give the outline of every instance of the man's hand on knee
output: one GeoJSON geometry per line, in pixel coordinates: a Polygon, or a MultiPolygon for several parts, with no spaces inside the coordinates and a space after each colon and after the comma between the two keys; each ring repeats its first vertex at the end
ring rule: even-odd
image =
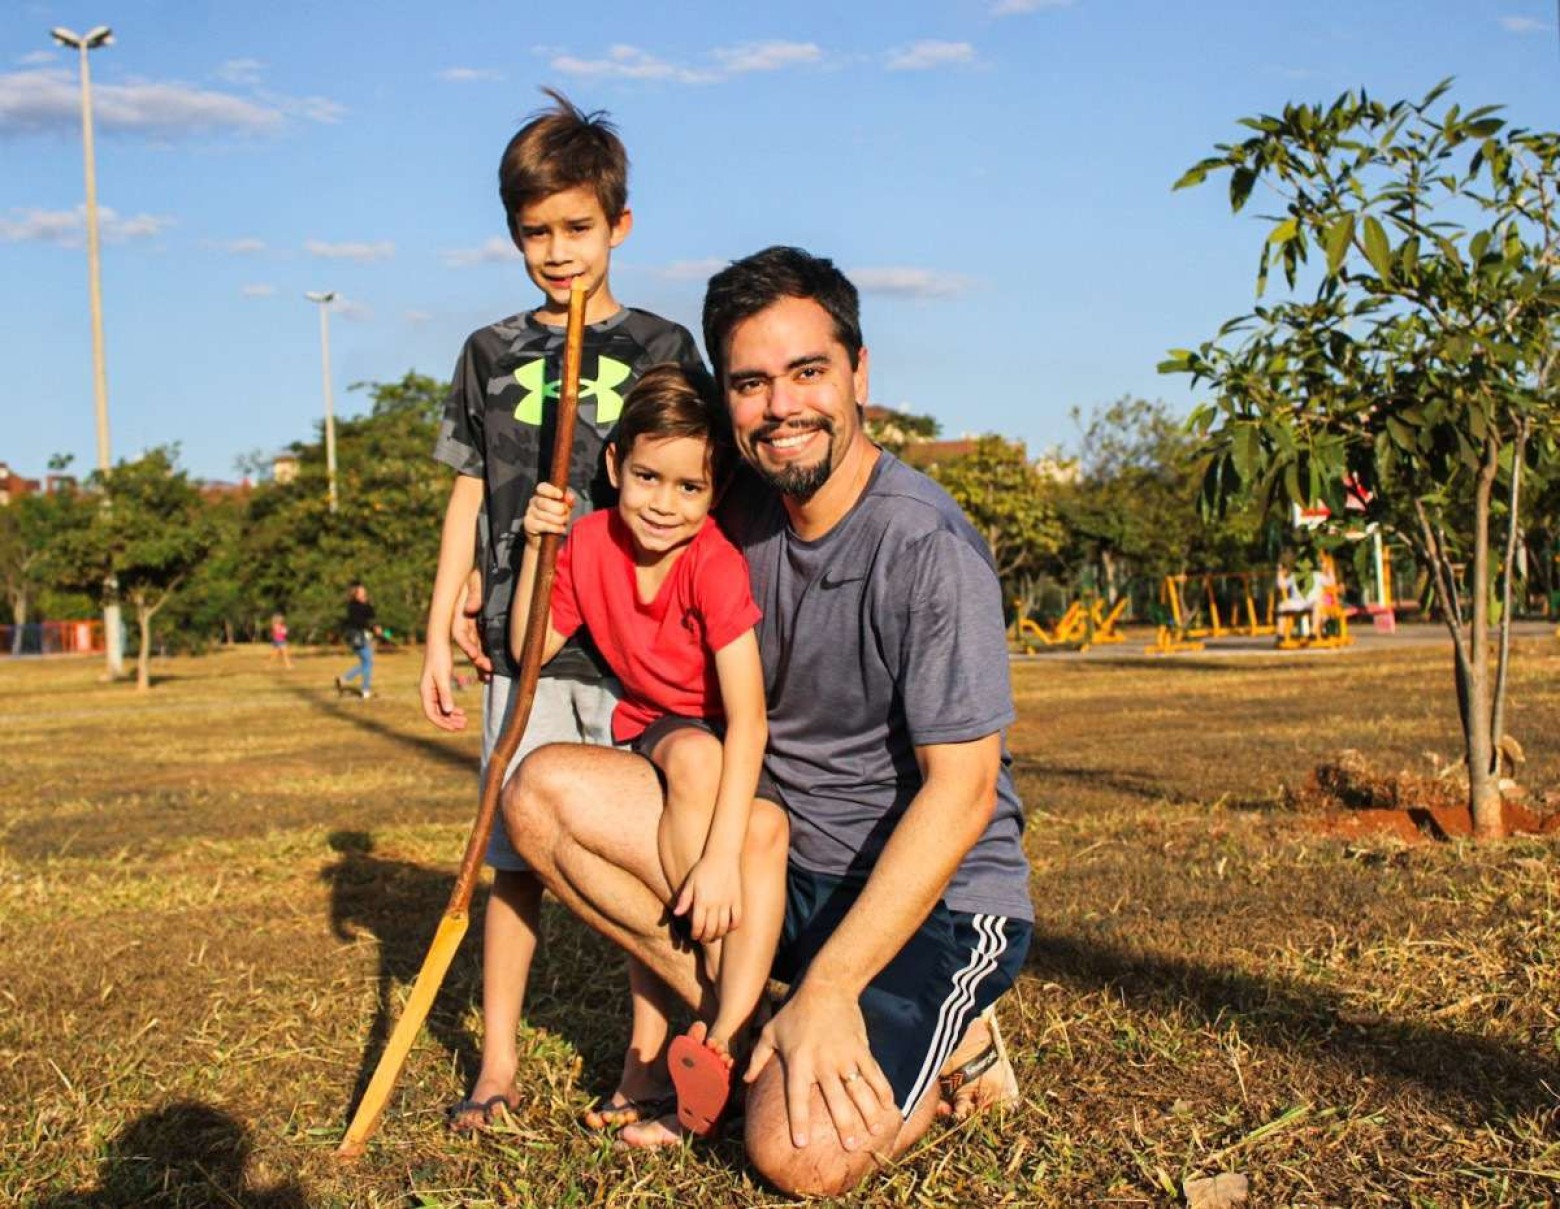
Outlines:
{"type": "Polygon", "coordinates": [[[772,1060],[779,1059],[784,1070],[786,1107],[792,1142],[799,1149],[807,1146],[813,1133],[809,1107],[812,1087],[818,1087],[843,1150],[853,1151],[888,1132],[898,1123],[894,1091],[870,1052],[865,1025],[855,994],[847,990],[804,982],[761,1032],[744,1079],[751,1084],[772,1060]]]}

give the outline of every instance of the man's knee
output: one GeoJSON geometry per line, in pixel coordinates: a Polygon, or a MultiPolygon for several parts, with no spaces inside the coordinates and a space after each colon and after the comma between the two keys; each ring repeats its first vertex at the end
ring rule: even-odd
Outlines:
{"type": "Polygon", "coordinates": [[[538,846],[557,824],[559,803],[563,801],[566,791],[566,779],[560,766],[561,745],[548,745],[531,752],[511,774],[502,789],[500,801],[501,823],[506,829],[514,849],[534,865],[538,846]]]}
{"type": "Polygon", "coordinates": [[[800,1149],[793,1144],[784,1094],[784,1077],[776,1062],[753,1086],[748,1095],[744,1142],[748,1160],[765,1181],[786,1195],[838,1196],[847,1192],[884,1164],[895,1147],[893,1127],[876,1147],[877,1153],[865,1150],[846,1152],[840,1145],[829,1112],[820,1094],[813,1090],[810,1108],[810,1142],[800,1149]]]}

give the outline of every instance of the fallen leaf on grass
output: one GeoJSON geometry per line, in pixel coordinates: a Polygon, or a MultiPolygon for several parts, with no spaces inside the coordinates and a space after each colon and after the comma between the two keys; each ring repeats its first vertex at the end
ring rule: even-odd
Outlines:
{"type": "Polygon", "coordinates": [[[1221,1173],[1211,1177],[1186,1179],[1183,1184],[1183,1192],[1189,1209],[1228,1209],[1246,1202],[1248,1193],[1248,1180],[1245,1175],[1234,1173],[1221,1173]]]}

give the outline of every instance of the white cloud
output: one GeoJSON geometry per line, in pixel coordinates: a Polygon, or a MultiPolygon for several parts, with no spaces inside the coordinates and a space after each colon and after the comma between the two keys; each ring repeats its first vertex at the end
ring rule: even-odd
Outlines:
{"type": "Polygon", "coordinates": [[[688,280],[705,280],[726,267],[731,262],[720,258],[708,258],[695,260],[674,262],[658,270],[658,275],[664,279],[677,281],[688,280]]]}
{"type": "Polygon", "coordinates": [[[205,240],[204,246],[233,255],[256,255],[268,250],[265,241],[255,237],[242,237],[228,240],[205,240]]]}
{"type": "Polygon", "coordinates": [[[1045,9],[1053,9],[1071,6],[1076,0],[998,0],[992,10],[994,16],[1004,16],[1028,13],[1045,9]]]}
{"type": "Polygon", "coordinates": [[[769,41],[714,49],[706,55],[714,64],[701,66],[673,63],[634,46],[622,44],[611,46],[602,58],[588,59],[559,53],[550,60],[551,68],[565,74],[589,77],[668,81],[685,84],[709,84],[752,72],[773,71],[822,61],[823,53],[816,44],[784,41],[769,41]]]}
{"type": "Polygon", "coordinates": [[[451,249],[440,251],[440,259],[450,268],[465,268],[483,264],[516,261],[522,258],[511,240],[495,235],[477,248],[451,249]]]}
{"type": "Polygon", "coordinates": [[[902,266],[854,269],[847,274],[862,293],[915,298],[947,297],[958,294],[969,288],[972,283],[968,277],[920,268],[902,266]]]}
{"type": "MultiPolygon", "coordinates": [[[[69,211],[48,211],[37,209],[12,209],[10,217],[0,217],[0,242],[11,243],[34,242],[52,243],[69,247],[80,247],[86,243],[85,205],[69,211]]],[[[100,206],[98,212],[100,236],[103,241],[114,243],[154,237],[175,223],[171,217],[143,214],[122,218],[112,208],[100,206]]]]}
{"type": "Polygon", "coordinates": [[[1523,16],[1504,16],[1499,19],[1501,27],[1508,32],[1518,34],[1545,34],[1552,33],[1555,28],[1553,24],[1539,19],[1523,16]]]}
{"type": "Polygon", "coordinates": [[[262,78],[265,65],[262,61],[250,58],[238,58],[225,61],[217,70],[215,74],[220,79],[230,84],[251,86],[259,84],[262,78]]]}
{"type": "MultiPolygon", "coordinates": [[[[127,84],[94,84],[93,94],[94,126],[103,131],[141,130],[165,134],[198,133],[220,128],[262,133],[278,128],[283,120],[278,111],[229,94],[176,83],[135,82],[127,84]]],[[[80,124],[79,84],[75,73],[64,69],[44,69],[0,74],[0,132],[74,131],[80,124]]]]}
{"type": "Polygon", "coordinates": [[[430,322],[434,317],[432,313],[419,310],[410,309],[404,312],[404,318],[408,323],[419,326],[430,322]]]}
{"type": "MultiPolygon", "coordinates": [[[[172,81],[131,80],[125,83],[95,83],[93,89],[94,127],[103,132],[144,132],[163,136],[201,134],[223,131],[257,134],[276,132],[290,117],[327,123],[337,121],[345,111],[338,103],[322,97],[296,98],[257,92],[253,98],[172,81]]],[[[80,125],[79,82],[75,72],[64,68],[41,68],[0,74],[0,133],[74,132],[80,125]]]]}
{"type": "Polygon", "coordinates": [[[889,52],[885,64],[888,70],[924,70],[953,65],[973,63],[976,57],[975,49],[970,43],[932,40],[920,40],[908,46],[889,52]]]}
{"type": "Polygon", "coordinates": [[[265,283],[253,283],[242,285],[240,292],[243,297],[250,298],[265,298],[274,296],[277,292],[276,285],[265,283]]]}
{"type": "Polygon", "coordinates": [[[336,101],[321,96],[291,97],[262,93],[259,96],[287,117],[299,118],[323,124],[334,124],[339,122],[348,110],[336,101]]]}
{"type": "Polygon", "coordinates": [[[372,243],[351,241],[336,243],[329,243],[317,240],[310,240],[305,243],[305,250],[310,254],[319,258],[350,260],[362,263],[371,263],[392,258],[395,250],[393,242],[387,240],[372,243]]]}
{"type": "Polygon", "coordinates": [[[712,54],[727,74],[777,70],[787,67],[818,62],[823,54],[816,44],[781,41],[769,41],[713,50],[712,54]]]}
{"type": "Polygon", "coordinates": [[[465,67],[452,67],[439,71],[436,78],[446,82],[458,83],[499,81],[504,79],[503,73],[493,69],[465,67]]]}
{"type": "Polygon", "coordinates": [[[41,49],[29,52],[19,57],[16,61],[19,65],[28,66],[38,66],[55,63],[57,59],[56,52],[41,49]]]}
{"type": "Polygon", "coordinates": [[[373,309],[364,304],[348,298],[339,297],[330,306],[333,313],[350,322],[366,322],[371,320],[374,314],[373,309]]]}

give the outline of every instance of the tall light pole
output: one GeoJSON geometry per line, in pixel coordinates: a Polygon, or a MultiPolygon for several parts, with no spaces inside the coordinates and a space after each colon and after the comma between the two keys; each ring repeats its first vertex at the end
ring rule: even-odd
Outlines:
{"type": "Polygon", "coordinates": [[[306,292],[305,298],[319,305],[321,336],[322,370],[329,511],[334,514],[337,510],[337,479],[335,433],[330,366],[328,314],[330,305],[338,295],[333,291],[321,292],[306,292]]]}
{"type": "MultiPolygon", "coordinates": [[[[110,469],[110,453],[100,274],[100,244],[97,206],[89,57],[90,50],[113,44],[113,36],[110,27],[98,26],[83,36],[58,26],[49,32],[59,45],[79,51],[85,178],[86,215],[96,423],[97,465],[105,476],[110,469]]],[[[123,672],[123,647],[116,579],[111,575],[105,585],[104,630],[107,671],[112,678],[123,672]]]]}

